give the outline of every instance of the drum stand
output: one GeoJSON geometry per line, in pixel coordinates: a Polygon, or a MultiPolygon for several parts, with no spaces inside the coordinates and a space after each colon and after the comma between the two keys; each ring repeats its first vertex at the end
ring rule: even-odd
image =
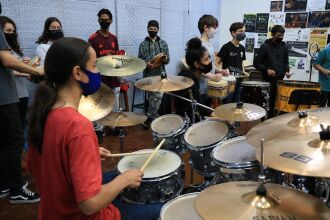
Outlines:
{"type": "Polygon", "coordinates": [[[119,131],[120,145],[120,152],[122,153],[124,149],[124,139],[126,135],[126,133],[123,127],[119,127],[119,131]]]}

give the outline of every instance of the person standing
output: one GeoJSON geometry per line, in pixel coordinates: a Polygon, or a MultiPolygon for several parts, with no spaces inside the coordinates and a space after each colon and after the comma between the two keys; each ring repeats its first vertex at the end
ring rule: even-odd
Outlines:
{"type": "Polygon", "coordinates": [[[330,46],[325,47],[327,48],[322,49],[318,55],[315,63],[314,66],[319,72],[319,80],[321,87],[321,92],[320,107],[330,106],[330,46]]]}

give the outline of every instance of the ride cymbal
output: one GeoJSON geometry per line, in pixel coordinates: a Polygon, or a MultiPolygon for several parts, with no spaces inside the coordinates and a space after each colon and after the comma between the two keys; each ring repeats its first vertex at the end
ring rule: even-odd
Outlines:
{"type": "Polygon", "coordinates": [[[325,206],[318,198],[291,188],[275,184],[264,184],[267,191],[267,196],[260,196],[256,195],[256,190],[258,186],[258,182],[246,181],[240,181],[238,182],[232,182],[224,183],[212,186],[202,191],[195,199],[195,208],[198,214],[205,220],[245,220],[249,219],[254,220],[305,220],[323,220],[330,219],[330,209],[325,206]]]}
{"type": "Polygon", "coordinates": [[[161,76],[155,76],[143,78],[137,81],[136,80],[135,86],[140,89],[143,90],[155,92],[166,92],[182,90],[191,87],[194,83],[195,82],[191,79],[186,77],[179,76],[167,75],[167,77],[162,79],[161,76]]]}
{"type": "Polygon", "coordinates": [[[136,74],[142,71],[146,68],[146,62],[141,59],[136,57],[125,55],[111,55],[107,56],[101,57],[97,59],[97,67],[101,74],[101,75],[105,76],[122,77],[136,74]]]}
{"type": "Polygon", "coordinates": [[[109,114],[112,110],[115,102],[115,98],[113,93],[111,89],[109,87],[102,83],[100,89],[94,94],[87,96],[88,97],[82,96],[82,97],[79,104],[78,110],[80,113],[91,121],[95,121],[100,119],[109,114]]]}
{"type": "Polygon", "coordinates": [[[266,115],[266,110],[261,107],[253,104],[245,103],[228,103],[230,104],[225,104],[218,107],[214,110],[215,115],[221,119],[229,121],[236,121],[241,122],[258,120],[266,115]]]}
{"type": "Polygon", "coordinates": [[[142,123],[147,120],[147,117],[143,114],[131,112],[112,112],[105,117],[100,120],[97,121],[97,124],[98,123],[105,126],[118,127],[124,127],[137,125],[142,123]]]}

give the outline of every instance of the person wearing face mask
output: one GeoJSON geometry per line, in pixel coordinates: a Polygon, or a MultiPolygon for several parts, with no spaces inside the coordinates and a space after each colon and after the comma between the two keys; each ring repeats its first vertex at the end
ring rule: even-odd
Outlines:
{"type": "Polygon", "coordinates": [[[283,80],[285,76],[290,79],[289,59],[288,54],[288,48],[283,41],[285,30],[283,26],[279,25],[275,25],[271,30],[272,38],[266,40],[261,46],[255,59],[254,63],[254,67],[260,71],[261,71],[264,80],[270,83],[270,108],[268,117],[274,116],[274,111],[276,94],[277,90],[277,80],[283,80]]]}
{"type": "MultiPolygon", "coordinates": [[[[176,94],[191,100],[195,100],[199,103],[206,105],[207,101],[205,97],[200,92],[200,80],[203,79],[203,74],[209,73],[213,69],[211,58],[209,53],[206,48],[202,46],[202,41],[198,38],[191,38],[187,43],[186,53],[185,56],[186,62],[189,67],[189,70],[184,70],[177,75],[187,77],[195,81],[191,88],[175,92],[176,94]]],[[[175,101],[176,113],[184,117],[186,113],[192,120],[192,114],[191,103],[190,103],[176,97],[174,100],[175,101]]],[[[202,120],[203,116],[208,116],[212,115],[212,112],[203,108],[197,107],[197,111],[195,117],[198,121],[202,120]]]]}
{"type": "MultiPolygon", "coordinates": [[[[224,69],[231,69],[235,68],[243,72],[245,72],[243,64],[243,61],[246,60],[245,47],[239,42],[244,40],[246,36],[245,33],[245,27],[243,23],[241,22],[236,22],[232,24],[231,25],[229,29],[230,33],[232,36],[232,40],[222,46],[218,54],[217,53],[218,58],[219,56],[218,63],[216,63],[224,69]]],[[[231,94],[224,100],[226,103],[237,102],[239,89],[242,79],[237,78],[236,83],[235,93],[231,94]]]]}
{"type": "MultiPolygon", "coordinates": [[[[150,20],[147,25],[148,35],[140,45],[139,48],[139,52],[138,57],[146,62],[147,66],[143,73],[143,77],[157,76],[161,75],[162,72],[166,72],[165,65],[169,64],[170,58],[168,46],[166,42],[158,36],[159,29],[159,25],[158,21],[154,20],[150,20]],[[153,64],[152,60],[159,54],[163,54],[164,58],[161,65],[157,67],[153,64]]],[[[148,92],[147,95],[146,114],[148,118],[146,122],[143,124],[145,128],[149,128],[149,126],[152,120],[157,117],[163,94],[159,92],[148,92]]]]}

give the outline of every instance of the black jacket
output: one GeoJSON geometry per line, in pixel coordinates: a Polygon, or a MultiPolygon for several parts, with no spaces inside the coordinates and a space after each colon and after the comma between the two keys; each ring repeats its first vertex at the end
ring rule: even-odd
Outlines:
{"type": "Polygon", "coordinates": [[[254,67],[260,71],[262,72],[264,79],[268,81],[274,79],[283,79],[285,74],[285,73],[289,71],[288,49],[285,43],[283,42],[279,44],[275,43],[274,43],[272,39],[267,39],[264,44],[263,43],[258,51],[258,52],[254,62],[254,67]],[[275,77],[270,77],[267,73],[267,69],[271,69],[275,71],[276,75],[275,77]]]}

